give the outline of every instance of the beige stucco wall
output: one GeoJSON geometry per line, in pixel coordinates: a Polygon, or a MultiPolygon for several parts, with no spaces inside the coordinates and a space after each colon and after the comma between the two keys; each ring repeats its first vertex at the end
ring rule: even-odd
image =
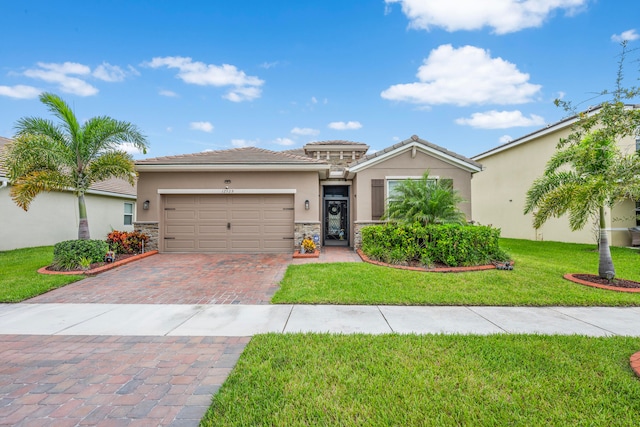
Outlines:
{"type": "Polygon", "coordinates": [[[139,204],[137,210],[137,221],[160,221],[161,194],[157,193],[159,189],[201,190],[216,191],[228,191],[231,195],[234,191],[245,190],[262,190],[295,189],[294,199],[295,217],[295,222],[318,221],[320,217],[321,197],[319,190],[319,180],[318,171],[283,172],[152,172],[140,171],[137,188],[139,204]],[[145,200],[150,200],[150,210],[143,210],[142,205],[145,200]],[[309,210],[305,210],[305,200],[309,200],[309,210]],[[224,183],[229,179],[231,183],[224,183]]]}
{"type": "MultiPolygon", "coordinates": [[[[78,234],[78,211],[77,198],[71,193],[42,193],[35,198],[27,212],[16,206],[9,196],[9,187],[0,188],[0,250],[7,250],[19,248],[52,245],[61,241],[76,239],[78,234]]],[[[133,202],[135,211],[135,200],[88,194],[85,198],[91,237],[93,239],[104,239],[112,229],[132,231],[134,226],[124,226],[124,202],[133,202]]]]}
{"type": "MultiPolygon", "coordinates": [[[[571,232],[567,217],[549,219],[538,231],[532,227],[532,215],[523,213],[527,192],[534,180],[543,174],[547,162],[553,154],[561,137],[567,137],[571,128],[566,127],[489,156],[477,159],[483,166],[483,171],[475,174],[471,182],[472,190],[473,220],[485,225],[491,225],[500,228],[503,237],[537,240],[546,240],[579,243],[596,243],[596,232],[592,224],[588,224],[583,230],[571,232]]],[[[610,231],[610,243],[617,246],[625,246],[631,243],[627,228],[635,225],[634,211],[635,204],[629,201],[614,207],[613,212],[607,211],[607,227],[610,231]]],[[[627,139],[620,144],[625,154],[635,149],[635,140],[627,139]]]]}
{"type": "MultiPolygon", "coordinates": [[[[464,212],[468,219],[471,219],[472,212],[471,207],[471,178],[472,174],[456,166],[431,156],[418,150],[413,159],[410,149],[382,162],[373,165],[359,172],[353,181],[353,192],[355,221],[371,221],[371,179],[385,179],[385,177],[402,177],[413,176],[420,177],[428,169],[431,176],[443,179],[453,179],[454,187],[466,201],[460,205],[460,209],[464,212]]],[[[387,196],[387,188],[385,183],[385,200],[387,196]]]]}

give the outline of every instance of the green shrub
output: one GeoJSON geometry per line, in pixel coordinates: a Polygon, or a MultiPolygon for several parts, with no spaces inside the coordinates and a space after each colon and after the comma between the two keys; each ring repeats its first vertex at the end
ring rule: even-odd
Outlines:
{"type": "Polygon", "coordinates": [[[57,270],[73,270],[80,269],[82,264],[86,264],[88,260],[91,263],[101,262],[105,254],[109,249],[107,243],[101,240],[70,240],[57,243],[54,247],[54,253],[52,267],[57,270]]]}
{"type": "Polygon", "coordinates": [[[481,226],[450,224],[433,224],[425,226],[417,223],[412,225],[388,223],[383,225],[368,226],[362,229],[362,249],[365,254],[373,259],[396,264],[405,263],[419,263],[424,265],[441,264],[449,266],[466,266],[481,265],[508,259],[508,255],[499,248],[500,230],[485,226],[481,226]]]}

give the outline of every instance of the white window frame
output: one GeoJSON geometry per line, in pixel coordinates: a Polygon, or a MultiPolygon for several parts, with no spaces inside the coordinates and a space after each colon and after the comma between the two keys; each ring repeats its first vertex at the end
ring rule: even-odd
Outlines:
{"type": "Polygon", "coordinates": [[[123,225],[128,225],[133,225],[134,219],[134,217],[135,207],[133,202],[124,202],[124,210],[123,225]],[[127,205],[131,206],[131,213],[127,212],[127,205]],[[130,223],[128,224],[127,223],[127,217],[130,217],[130,223]]]}
{"type": "MultiPolygon", "coordinates": [[[[422,176],[385,176],[385,187],[386,195],[385,202],[388,208],[389,202],[394,200],[392,197],[392,186],[393,184],[397,185],[400,182],[409,179],[414,180],[418,180],[422,179],[422,176]]],[[[432,181],[436,184],[439,179],[439,176],[429,176],[427,180],[432,181]]]]}

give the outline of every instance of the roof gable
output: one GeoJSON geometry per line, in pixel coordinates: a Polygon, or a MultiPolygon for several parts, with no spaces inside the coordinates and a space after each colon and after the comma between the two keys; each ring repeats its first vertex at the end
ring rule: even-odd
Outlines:
{"type": "Polygon", "coordinates": [[[438,159],[473,173],[481,171],[482,166],[475,161],[436,145],[420,138],[414,134],[412,137],[379,151],[365,156],[357,161],[350,164],[348,170],[353,174],[405,152],[409,150],[418,150],[438,159]]]}

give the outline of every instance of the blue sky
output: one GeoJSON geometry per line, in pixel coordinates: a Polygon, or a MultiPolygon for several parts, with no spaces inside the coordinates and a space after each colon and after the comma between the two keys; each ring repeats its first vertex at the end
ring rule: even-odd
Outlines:
{"type": "MultiPolygon", "coordinates": [[[[252,145],[276,151],[299,147],[308,142],[337,139],[364,142],[377,151],[414,135],[469,157],[562,119],[567,114],[553,105],[554,98],[595,104],[592,93],[611,87],[615,81],[621,39],[628,39],[630,48],[640,47],[640,3],[636,0],[345,0],[268,1],[249,0],[221,1],[75,1],[26,0],[0,2],[4,34],[0,43],[0,136],[12,137],[15,121],[24,116],[51,117],[37,99],[42,90],[59,94],[72,106],[80,119],[104,115],[136,124],[148,138],[150,148],[146,156],[134,152],[136,159],[252,145]]],[[[628,61],[627,85],[637,84],[638,63],[628,61]]]]}

